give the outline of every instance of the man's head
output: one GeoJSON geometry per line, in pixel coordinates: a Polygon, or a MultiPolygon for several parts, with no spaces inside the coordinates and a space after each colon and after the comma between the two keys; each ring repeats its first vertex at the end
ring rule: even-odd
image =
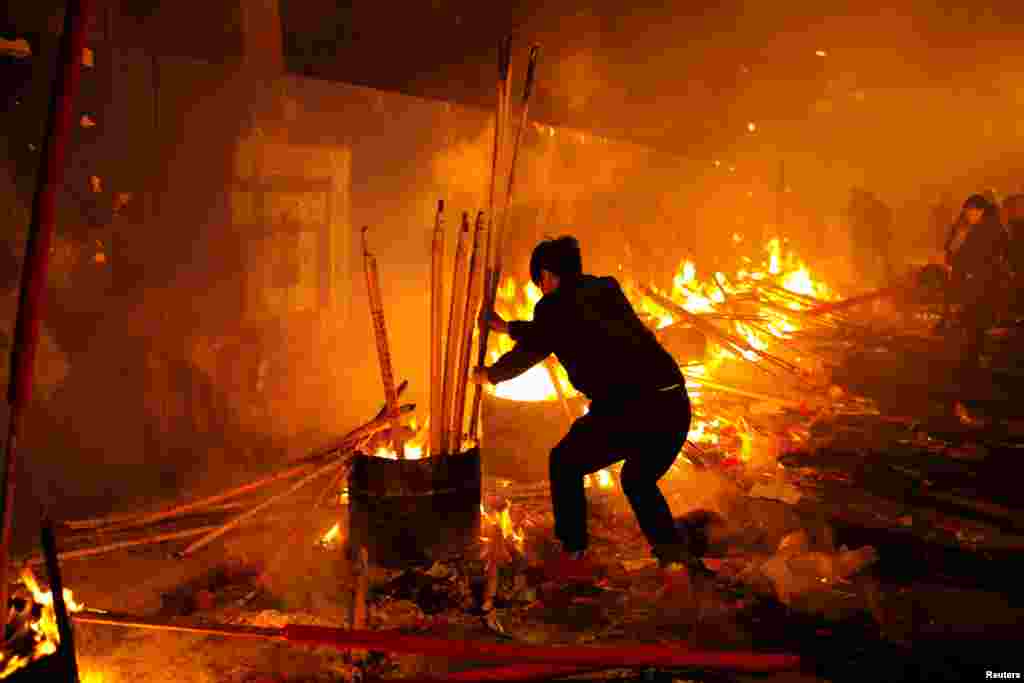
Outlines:
{"type": "Polygon", "coordinates": [[[555,291],[561,283],[578,279],[582,274],[582,265],[579,244],[575,238],[570,236],[563,236],[556,239],[547,239],[539,243],[533,250],[530,261],[530,273],[532,282],[540,288],[545,295],[555,291]]]}
{"type": "Polygon", "coordinates": [[[967,224],[972,225],[978,225],[981,221],[984,214],[990,205],[984,196],[976,194],[971,196],[964,202],[963,209],[963,216],[967,224]]]}

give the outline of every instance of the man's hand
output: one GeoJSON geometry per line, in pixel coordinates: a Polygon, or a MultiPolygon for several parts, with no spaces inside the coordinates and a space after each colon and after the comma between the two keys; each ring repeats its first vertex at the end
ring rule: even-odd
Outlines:
{"type": "Polygon", "coordinates": [[[508,322],[501,318],[497,313],[493,311],[486,311],[481,314],[481,321],[482,325],[486,325],[492,331],[503,334],[508,334],[508,322]]]}
{"type": "Polygon", "coordinates": [[[486,385],[491,383],[487,373],[487,369],[482,367],[473,368],[470,378],[472,383],[476,385],[486,385]]]}

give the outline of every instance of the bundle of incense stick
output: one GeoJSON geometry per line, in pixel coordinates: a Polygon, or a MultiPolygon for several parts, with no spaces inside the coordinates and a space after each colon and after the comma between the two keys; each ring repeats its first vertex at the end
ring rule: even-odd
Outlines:
{"type": "Polygon", "coordinates": [[[368,227],[364,227],[362,232],[364,256],[364,268],[366,276],[368,296],[384,390],[388,417],[392,419],[393,448],[400,459],[404,459],[404,445],[399,437],[399,410],[390,354],[389,349],[376,259],[369,251],[367,240],[368,227]]]}
{"type": "MultiPolygon", "coordinates": [[[[800,369],[793,364],[763,350],[757,349],[741,338],[734,336],[703,320],[646,285],[642,290],[660,306],[667,310],[671,313],[687,320],[742,359],[751,361],[743,352],[748,351],[769,362],[779,369],[800,377],[800,369]]],[[[759,363],[753,362],[754,366],[769,374],[773,374],[768,368],[759,363]]]]}
{"type": "MultiPolygon", "coordinates": [[[[515,172],[522,135],[528,119],[529,104],[535,78],[536,65],[539,55],[539,46],[533,45],[530,50],[518,125],[511,152],[508,179],[500,217],[496,217],[493,207],[491,213],[491,228],[488,233],[483,283],[483,311],[488,314],[493,310],[503,266],[504,230],[508,211],[515,184],[515,172]]],[[[510,91],[509,82],[511,59],[511,39],[506,39],[499,47],[498,104],[496,114],[494,153],[492,161],[490,200],[492,208],[494,203],[494,189],[504,146],[505,124],[510,112],[510,91]]],[[[477,433],[482,395],[480,385],[475,388],[470,420],[470,437],[475,438],[477,433]]],[[[480,341],[478,355],[478,366],[485,364],[489,329],[484,323],[480,330],[480,341]]]]}
{"type": "MultiPolygon", "coordinates": [[[[498,45],[498,61],[497,100],[495,112],[495,123],[488,200],[488,225],[484,255],[483,275],[483,305],[488,313],[493,305],[492,289],[493,271],[493,234],[497,227],[495,216],[495,193],[499,166],[502,158],[504,127],[507,116],[508,93],[510,89],[511,37],[507,37],[498,45]]],[[[473,403],[471,413],[469,437],[476,440],[482,388],[478,384],[474,390],[473,403]]],[[[482,367],[486,360],[487,344],[489,329],[482,315],[477,361],[477,367],[482,367]]]]}
{"type": "Polygon", "coordinates": [[[455,406],[455,387],[457,380],[458,360],[461,354],[461,334],[467,283],[466,253],[469,236],[469,222],[468,213],[463,212],[461,227],[457,239],[453,270],[447,341],[445,348],[445,354],[442,386],[441,421],[441,439],[442,451],[448,452],[452,441],[451,429],[455,406]]]}
{"type": "Polygon", "coordinates": [[[429,336],[430,340],[430,452],[433,456],[441,453],[443,428],[442,411],[443,336],[444,266],[445,251],[444,228],[444,200],[439,200],[435,218],[431,252],[431,291],[430,300],[431,312],[429,336]]]}
{"type": "Polygon", "coordinates": [[[452,452],[458,452],[462,442],[470,358],[472,349],[473,335],[484,291],[479,283],[482,277],[483,261],[480,255],[481,247],[484,237],[484,211],[479,211],[476,218],[472,246],[468,268],[465,306],[460,333],[458,368],[448,449],[452,452]]]}

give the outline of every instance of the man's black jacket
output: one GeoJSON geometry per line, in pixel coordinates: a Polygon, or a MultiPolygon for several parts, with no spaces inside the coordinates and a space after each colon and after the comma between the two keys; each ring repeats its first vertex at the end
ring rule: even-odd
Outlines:
{"type": "Polygon", "coordinates": [[[595,403],[613,403],[644,395],[672,385],[685,383],[675,360],[659,343],[650,329],[639,319],[615,278],[584,275],[577,280],[562,282],[557,290],[543,297],[535,306],[533,321],[513,321],[509,323],[509,334],[518,343],[488,370],[488,379],[494,384],[514,378],[553,353],[566,369],[572,385],[595,403]]]}

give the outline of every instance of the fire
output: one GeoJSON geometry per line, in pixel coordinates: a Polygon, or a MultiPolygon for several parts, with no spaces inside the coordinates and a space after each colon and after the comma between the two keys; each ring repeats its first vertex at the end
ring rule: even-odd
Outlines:
{"type": "MultiPolygon", "coordinates": [[[[710,419],[704,412],[700,377],[711,378],[728,363],[762,362],[764,353],[782,357],[791,352],[783,343],[801,328],[802,320],[796,313],[812,306],[814,302],[839,299],[839,295],[818,279],[782,237],[773,237],[764,244],[760,257],[748,250],[754,246],[739,233],[733,233],[732,244],[747,254],[738,254],[738,268],[730,275],[725,272],[702,274],[693,259],[683,258],[667,290],[651,282],[650,289],[692,314],[709,317],[709,322],[748,346],[737,353],[712,340],[707,357],[702,364],[686,366],[687,384],[694,410],[694,418],[689,438],[692,443],[734,448],[737,460],[748,461],[755,449],[755,440],[748,426],[717,415],[710,419]],[[734,297],[736,302],[754,301],[753,310],[732,308],[734,297]],[[728,320],[729,313],[744,313],[745,319],[728,320]]],[[[557,394],[546,367],[539,364],[516,379],[488,389],[492,394],[505,399],[521,401],[556,401],[557,394]]],[[[505,278],[499,289],[496,308],[501,317],[511,320],[530,320],[536,303],[543,294],[531,283],[520,286],[511,278],[505,278]]],[[[623,289],[636,311],[656,329],[662,329],[677,322],[675,315],[648,296],[625,274],[621,274],[623,289]]],[[[490,363],[513,347],[513,341],[505,335],[491,335],[490,363]]],[[[556,375],[566,396],[577,395],[559,364],[556,375]]],[[[604,488],[613,486],[611,474],[606,470],[596,474],[597,485],[604,488]]],[[[792,364],[800,364],[802,358],[787,358],[792,364]]]]}
{"type": "MultiPolygon", "coordinates": [[[[495,386],[488,386],[487,391],[500,398],[509,400],[534,402],[545,401],[557,401],[558,395],[547,368],[539,364],[518,377],[495,386]]],[[[498,314],[508,320],[532,320],[533,308],[542,296],[542,292],[531,281],[519,288],[514,279],[509,277],[499,286],[495,308],[498,314]]],[[[489,358],[493,364],[500,356],[513,348],[514,342],[507,335],[491,335],[495,342],[490,351],[489,358]]],[[[572,397],[578,394],[569,382],[566,370],[559,364],[555,364],[555,374],[565,396],[572,397]]]]}
{"type": "Polygon", "coordinates": [[[525,534],[522,529],[515,526],[511,516],[511,504],[505,501],[498,507],[502,508],[494,513],[488,513],[482,502],[480,508],[485,534],[481,536],[481,540],[485,542],[492,541],[489,535],[499,531],[502,538],[522,555],[524,551],[525,541],[525,534]]]}
{"type": "Polygon", "coordinates": [[[326,546],[330,545],[340,537],[341,529],[340,522],[334,524],[329,531],[324,534],[320,541],[322,545],[326,546]]]}
{"type": "MultiPolygon", "coordinates": [[[[52,591],[42,591],[31,569],[27,567],[21,573],[22,584],[30,591],[33,601],[41,608],[39,617],[29,625],[34,646],[30,656],[11,656],[3,661],[3,667],[0,671],[0,678],[4,678],[33,661],[56,652],[60,640],[54,608],[52,591]]],[[[69,612],[79,612],[85,609],[83,605],[75,601],[71,590],[64,587],[63,594],[64,600],[69,612]]]]}
{"type": "MultiPolygon", "coordinates": [[[[410,421],[409,427],[414,433],[413,438],[406,442],[404,448],[404,458],[410,460],[417,460],[425,457],[425,453],[429,453],[429,447],[426,442],[429,437],[429,416],[421,429],[418,425],[414,416],[410,421]]],[[[377,448],[373,455],[377,457],[396,460],[398,459],[398,454],[391,445],[382,445],[377,448]]]]}
{"type": "MultiPolygon", "coordinates": [[[[611,468],[608,468],[597,471],[594,476],[599,489],[606,489],[615,488],[614,480],[612,475],[611,468]]],[[[585,482],[585,488],[590,488],[592,485],[589,477],[585,482]]]]}

